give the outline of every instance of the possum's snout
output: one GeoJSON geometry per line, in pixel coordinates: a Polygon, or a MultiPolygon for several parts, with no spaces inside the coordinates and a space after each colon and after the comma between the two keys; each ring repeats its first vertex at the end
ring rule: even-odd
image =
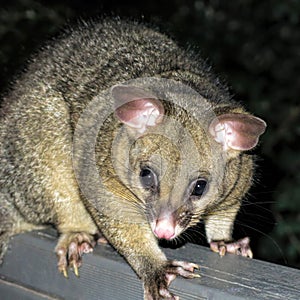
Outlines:
{"type": "Polygon", "coordinates": [[[163,239],[170,240],[174,238],[178,235],[177,224],[175,217],[173,214],[165,214],[156,219],[152,222],[151,223],[152,230],[156,237],[160,239],[163,239]]]}

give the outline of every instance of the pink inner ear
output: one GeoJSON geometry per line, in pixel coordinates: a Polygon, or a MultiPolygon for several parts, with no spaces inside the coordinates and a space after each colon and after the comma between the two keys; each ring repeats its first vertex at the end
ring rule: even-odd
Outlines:
{"type": "Polygon", "coordinates": [[[112,94],[115,100],[116,109],[115,113],[119,120],[128,126],[136,130],[140,133],[144,133],[148,127],[156,126],[162,121],[164,113],[164,108],[161,102],[154,96],[148,92],[138,87],[130,86],[120,86],[115,86],[112,90],[112,94]]]}
{"type": "Polygon", "coordinates": [[[138,99],[127,103],[116,109],[116,115],[120,121],[132,128],[136,129],[140,133],[144,133],[148,127],[156,126],[162,121],[163,117],[163,107],[159,100],[153,99],[138,99]]]}
{"type": "Polygon", "coordinates": [[[265,131],[266,125],[264,121],[259,118],[250,115],[237,113],[231,113],[218,116],[217,118],[213,120],[209,128],[209,131],[214,138],[218,143],[222,144],[224,150],[232,149],[237,150],[249,150],[253,148],[257,145],[260,135],[265,131]]]}

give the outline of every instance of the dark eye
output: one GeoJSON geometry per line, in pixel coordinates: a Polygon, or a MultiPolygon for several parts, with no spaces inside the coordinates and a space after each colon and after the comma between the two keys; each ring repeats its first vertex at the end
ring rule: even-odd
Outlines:
{"type": "Polygon", "coordinates": [[[155,189],[157,185],[157,177],[155,173],[149,168],[143,168],[140,172],[140,179],[142,184],[144,188],[149,189],[155,189]]]}
{"type": "Polygon", "coordinates": [[[192,196],[198,196],[198,197],[203,195],[206,191],[207,187],[207,180],[203,179],[199,179],[195,182],[194,187],[192,192],[192,196]]]}

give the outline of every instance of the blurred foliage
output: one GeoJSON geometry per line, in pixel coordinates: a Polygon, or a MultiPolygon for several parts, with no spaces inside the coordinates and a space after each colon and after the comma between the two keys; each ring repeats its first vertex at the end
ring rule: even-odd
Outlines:
{"type": "Polygon", "coordinates": [[[252,0],[220,1],[182,0],[153,0],[149,2],[106,0],[101,1],[81,0],[50,1],[16,0],[1,6],[0,14],[0,86],[2,91],[8,85],[16,71],[22,68],[29,56],[48,38],[54,36],[65,23],[72,23],[75,18],[111,14],[142,19],[155,24],[159,24],[162,29],[168,32],[184,46],[189,45],[201,52],[204,58],[208,58],[219,75],[229,82],[237,100],[242,100],[248,109],[267,121],[268,129],[257,152],[261,158],[257,163],[259,167],[256,183],[237,220],[242,230],[235,232],[237,236],[247,234],[251,236],[257,257],[271,261],[300,267],[300,145],[298,141],[300,134],[300,0],[268,0],[264,1],[252,0]]]}

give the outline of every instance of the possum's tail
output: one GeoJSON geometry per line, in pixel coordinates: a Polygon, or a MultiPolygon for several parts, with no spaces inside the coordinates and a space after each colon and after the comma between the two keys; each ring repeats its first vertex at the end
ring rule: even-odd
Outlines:
{"type": "Polygon", "coordinates": [[[17,234],[28,231],[44,229],[48,226],[38,225],[32,224],[25,221],[24,219],[12,203],[10,203],[4,195],[0,193],[0,265],[2,264],[3,258],[7,250],[9,243],[10,238],[14,235],[17,234]]]}
{"type": "Polygon", "coordinates": [[[14,234],[14,225],[13,210],[14,210],[4,199],[0,198],[0,264],[2,263],[3,257],[7,249],[10,237],[14,234]]]}
{"type": "Polygon", "coordinates": [[[6,253],[7,249],[10,236],[11,235],[7,232],[1,232],[0,235],[0,265],[2,264],[4,255],[6,253]]]}

